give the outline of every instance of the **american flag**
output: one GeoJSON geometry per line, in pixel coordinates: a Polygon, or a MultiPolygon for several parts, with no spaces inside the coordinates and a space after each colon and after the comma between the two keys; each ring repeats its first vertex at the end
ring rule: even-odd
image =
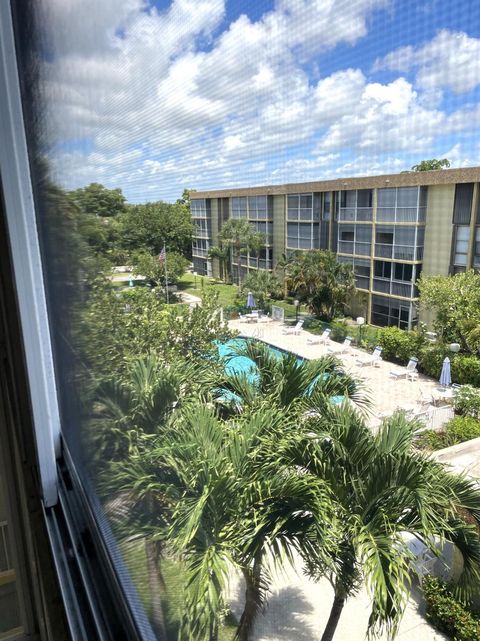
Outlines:
{"type": "Polygon", "coordinates": [[[158,259],[160,263],[164,263],[166,258],[166,252],[165,247],[164,245],[158,257],[158,259]]]}

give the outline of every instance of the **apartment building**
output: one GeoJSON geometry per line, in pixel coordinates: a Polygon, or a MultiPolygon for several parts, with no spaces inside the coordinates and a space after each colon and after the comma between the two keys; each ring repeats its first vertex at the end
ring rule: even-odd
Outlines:
{"type": "Polygon", "coordinates": [[[274,269],[283,256],[296,250],[329,249],[337,254],[337,260],[353,265],[358,293],[352,311],[366,315],[369,323],[380,326],[393,325],[410,329],[417,321],[418,291],[415,284],[421,273],[445,275],[464,270],[469,267],[480,268],[480,216],[479,197],[480,167],[340,179],[283,185],[196,192],[192,194],[192,217],[196,226],[193,248],[194,269],[200,274],[219,276],[218,260],[208,258],[209,248],[218,244],[218,233],[228,218],[242,218],[248,220],[254,228],[266,234],[266,244],[258,256],[246,254],[240,257],[240,264],[233,264],[233,278],[252,269],[274,269]]]}

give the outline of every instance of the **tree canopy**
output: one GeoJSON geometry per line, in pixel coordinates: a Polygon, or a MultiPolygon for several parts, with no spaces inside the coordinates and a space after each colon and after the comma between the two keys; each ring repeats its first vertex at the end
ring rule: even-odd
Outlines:
{"type": "Polygon", "coordinates": [[[132,251],[144,250],[153,255],[158,255],[165,244],[167,250],[177,252],[187,256],[191,256],[191,249],[193,226],[191,219],[189,208],[183,204],[171,204],[159,201],[155,202],[128,206],[126,213],[120,219],[121,245],[127,250],[132,251]]]}
{"type": "Polygon", "coordinates": [[[419,305],[425,309],[434,311],[436,316],[434,323],[435,331],[447,342],[459,342],[465,351],[474,352],[480,352],[480,275],[473,270],[469,270],[454,275],[444,276],[426,276],[422,275],[417,284],[420,292],[419,305]]]}
{"type": "Polygon", "coordinates": [[[248,221],[243,219],[229,219],[224,224],[218,236],[220,242],[223,247],[231,248],[233,256],[233,262],[236,262],[238,267],[238,284],[241,285],[240,253],[244,251],[258,252],[265,243],[265,234],[256,231],[248,221]]]}
{"type": "Polygon", "coordinates": [[[145,252],[140,252],[133,255],[133,268],[134,274],[144,276],[154,285],[165,285],[167,273],[169,283],[176,283],[185,272],[189,262],[184,256],[176,252],[166,252],[166,260],[160,261],[158,256],[153,256],[145,252]]]}
{"type": "Polygon", "coordinates": [[[257,306],[264,309],[269,299],[276,298],[281,298],[282,294],[282,287],[276,275],[266,270],[256,270],[248,274],[243,284],[242,291],[242,295],[245,299],[247,294],[250,290],[254,297],[257,306]]]}
{"type": "Polygon", "coordinates": [[[435,159],[423,160],[410,168],[415,172],[436,170],[450,167],[450,161],[446,158],[441,159],[435,159]]]}
{"type": "Polygon", "coordinates": [[[315,316],[328,321],[332,320],[338,313],[343,313],[349,299],[355,291],[355,281],[352,266],[348,264],[337,262],[334,252],[319,250],[313,250],[305,252],[296,252],[285,264],[285,276],[288,289],[293,292],[299,301],[307,305],[315,316]]]}
{"type": "Polygon", "coordinates": [[[125,206],[126,200],[120,188],[108,189],[98,183],[92,183],[86,186],[70,192],[70,197],[83,213],[87,214],[91,214],[102,217],[113,217],[125,211],[125,206]]]}

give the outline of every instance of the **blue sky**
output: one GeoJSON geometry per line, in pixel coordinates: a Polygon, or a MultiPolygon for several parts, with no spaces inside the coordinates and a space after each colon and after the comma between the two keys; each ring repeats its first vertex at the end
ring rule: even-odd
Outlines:
{"type": "Polygon", "coordinates": [[[268,184],[402,171],[424,158],[448,157],[454,167],[480,165],[480,5],[477,1],[415,0],[282,0],[230,2],[223,0],[158,0],[154,3],[140,0],[50,0],[50,57],[44,64],[46,93],[49,97],[50,145],[48,152],[56,179],[70,189],[96,180],[110,187],[121,187],[131,203],[158,199],[175,200],[185,187],[203,189],[268,184]]]}

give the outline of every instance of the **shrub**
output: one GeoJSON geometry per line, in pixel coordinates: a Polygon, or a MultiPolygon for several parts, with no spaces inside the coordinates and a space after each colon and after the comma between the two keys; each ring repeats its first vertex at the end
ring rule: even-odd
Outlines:
{"type": "Polygon", "coordinates": [[[480,620],[468,611],[467,607],[455,598],[451,591],[445,583],[438,579],[430,576],[426,576],[423,581],[422,586],[423,593],[426,601],[426,614],[427,618],[439,631],[444,632],[455,641],[478,641],[480,638],[480,620]]]}
{"type": "Polygon", "coordinates": [[[431,430],[426,430],[417,437],[416,441],[416,445],[422,449],[435,450],[441,449],[476,438],[480,437],[480,421],[470,416],[456,416],[446,424],[444,430],[440,432],[431,430]]]}
{"type": "Polygon", "coordinates": [[[427,343],[420,349],[419,364],[419,369],[429,376],[438,380],[441,372],[444,359],[447,356],[452,357],[452,353],[449,351],[448,347],[442,344],[435,344],[427,343]]]}
{"type": "Polygon", "coordinates": [[[470,385],[466,385],[459,389],[454,397],[453,402],[455,412],[460,415],[468,417],[473,417],[476,419],[480,419],[480,392],[470,385]]]}
{"type": "Polygon", "coordinates": [[[480,388],[480,358],[472,355],[457,354],[453,359],[451,368],[452,376],[452,380],[460,384],[469,384],[480,388]]]}
{"type": "Polygon", "coordinates": [[[380,330],[378,337],[378,344],[382,346],[383,350],[383,355],[385,359],[397,362],[404,363],[408,361],[410,357],[415,356],[419,358],[420,350],[425,342],[423,335],[415,331],[406,331],[396,327],[387,327],[380,330]]]}

